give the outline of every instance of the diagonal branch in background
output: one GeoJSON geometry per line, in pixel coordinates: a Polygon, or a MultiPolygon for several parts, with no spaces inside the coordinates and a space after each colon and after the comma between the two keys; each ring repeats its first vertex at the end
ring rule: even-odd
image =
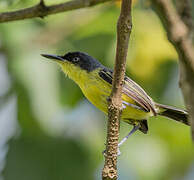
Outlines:
{"type": "Polygon", "coordinates": [[[121,101],[122,88],[124,81],[126,62],[128,47],[132,24],[131,17],[131,0],[122,0],[121,11],[117,24],[117,43],[116,56],[114,68],[113,79],[112,91],[108,103],[109,105],[108,110],[107,138],[106,145],[105,162],[104,167],[102,173],[102,179],[105,180],[116,180],[118,176],[117,171],[117,159],[118,147],[119,131],[120,123],[119,118],[120,120],[121,111],[122,99],[121,101]]]}
{"type": "Polygon", "coordinates": [[[192,42],[191,36],[189,35],[190,33],[190,29],[189,29],[187,24],[183,22],[172,3],[170,0],[151,0],[153,5],[163,24],[167,32],[168,37],[171,42],[174,46],[179,56],[180,68],[180,86],[182,90],[187,109],[188,108],[191,125],[192,135],[193,141],[194,139],[194,48],[192,42]]]}
{"type": "Polygon", "coordinates": [[[110,1],[112,0],[76,0],[68,2],[62,3],[55,5],[46,6],[43,0],[41,0],[40,3],[39,3],[34,6],[27,8],[15,11],[9,12],[0,13],[0,23],[12,21],[27,19],[38,17],[40,17],[42,18],[46,16],[63,12],[73,10],[87,7],[94,6],[98,4],[110,1]]]}
{"type": "Polygon", "coordinates": [[[177,11],[180,16],[180,17],[187,27],[188,28],[190,37],[193,38],[193,32],[194,34],[193,30],[194,26],[193,28],[194,23],[193,25],[192,10],[192,4],[191,0],[186,0],[182,1],[178,0],[175,0],[175,3],[177,11]]]}

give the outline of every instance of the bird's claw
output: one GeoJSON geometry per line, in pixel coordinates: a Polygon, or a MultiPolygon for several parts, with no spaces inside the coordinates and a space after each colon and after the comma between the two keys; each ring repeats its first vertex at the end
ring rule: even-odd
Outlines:
{"type": "Polygon", "coordinates": [[[121,154],[121,152],[119,148],[118,148],[117,152],[117,156],[120,156],[121,154]]]}
{"type": "Polygon", "coordinates": [[[103,150],[102,153],[105,157],[106,155],[106,150],[103,150]]]}

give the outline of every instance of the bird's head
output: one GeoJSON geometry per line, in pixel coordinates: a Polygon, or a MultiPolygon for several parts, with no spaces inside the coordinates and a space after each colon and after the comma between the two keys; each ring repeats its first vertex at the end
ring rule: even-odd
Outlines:
{"type": "Polygon", "coordinates": [[[44,54],[40,54],[43,56],[47,58],[51,59],[55,61],[61,66],[64,73],[66,74],[78,84],[83,83],[88,76],[88,73],[92,72],[98,68],[102,66],[97,60],[85,53],[81,52],[70,52],[62,56],[56,55],[44,54]]]}
{"type": "Polygon", "coordinates": [[[62,56],[56,55],[44,54],[40,54],[43,56],[47,58],[51,59],[55,61],[61,65],[63,69],[70,68],[90,72],[101,66],[101,65],[97,60],[85,53],[81,52],[68,52],[68,53],[62,56]]]}

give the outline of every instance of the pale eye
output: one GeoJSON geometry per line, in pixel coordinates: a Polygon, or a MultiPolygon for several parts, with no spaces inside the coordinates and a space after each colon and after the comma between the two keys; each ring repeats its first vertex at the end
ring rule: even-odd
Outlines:
{"type": "Polygon", "coordinates": [[[74,57],[73,60],[73,62],[77,62],[81,59],[78,57],[74,57]]]}

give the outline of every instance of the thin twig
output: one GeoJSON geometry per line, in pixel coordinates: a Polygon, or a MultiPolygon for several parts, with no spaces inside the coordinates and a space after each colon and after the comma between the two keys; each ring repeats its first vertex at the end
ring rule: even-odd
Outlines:
{"type": "Polygon", "coordinates": [[[131,17],[131,0],[122,0],[121,11],[118,21],[117,26],[117,42],[116,57],[114,69],[113,80],[112,92],[109,101],[108,100],[109,105],[108,110],[109,110],[108,115],[107,138],[106,145],[105,162],[104,167],[102,173],[102,178],[103,180],[112,179],[116,180],[118,176],[117,171],[117,159],[118,147],[119,131],[120,121],[119,121],[121,113],[121,105],[122,103],[121,98],[122,86],[124,81],[126,61],[127,54],[128,48],[128,44],[131,31],[132,24],[131,17]]]}
{"type": "Polygon", "coordinates": [[[75,0],[68,2],[58,4],[54,5],[46,6],[43,0],[41,0],[40,3],[37,4],[31,7],[10,12],[6,12],[0,13],[0,23],[12,21],[27,19],[38,17],[40,17],[42,18],[46,16],[72,10],[88,7],[97,5],[98,4],[110,1],[112,0],[75,0]]]}
{"type": "Polygon", "coordinates": [[[194,140],[194,48],[192,44],[192,40],[190,37],[190,29],[188,29],[188,25],[185,24],[180,17],[170,0],[152,0],[152,3],[157,13],[162,21],[167,33],[169,39],[174,46],[179,56],[180,68],[180,86],[182,90],[187,109],[188,109],[191,123],[191,127],[193,140],[194,140]]]}

